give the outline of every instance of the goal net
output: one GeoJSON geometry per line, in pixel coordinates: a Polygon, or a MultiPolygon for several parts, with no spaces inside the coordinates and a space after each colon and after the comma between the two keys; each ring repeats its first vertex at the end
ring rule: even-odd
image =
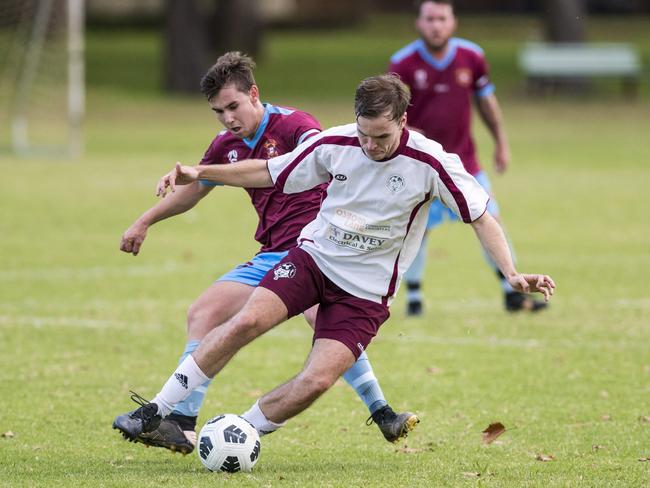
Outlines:
{"type": "Polygon", "coordinates": [[[82,135],[81,128],[84,110],[84,72],[83,49],[84,0],[0,0],[0,151],[22,155],[77,156],[82,150],[82,135]]]}

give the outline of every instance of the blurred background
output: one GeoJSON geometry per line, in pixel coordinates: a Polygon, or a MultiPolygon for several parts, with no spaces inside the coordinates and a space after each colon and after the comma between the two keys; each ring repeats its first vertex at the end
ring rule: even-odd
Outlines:
{"type": "MultiPolygon", "coordinates": [[[[70,152],[79,152],[83,133],[80,128],[85,111],[91,124],[94,115],[102,111],[102,100],[118,95],[164,99],[181,94],[198,101],[198,80],[222,52],[237,49],[253,55],[259,66],[257,77],[266,98],[277,103],[302,104],[314,101],[346,101],[360,79],[386,70],[388,56],[415,37],[413,26],[414,2],[382,0],[126,0],[0,0],[0,146],[3,152],[33,150],[48,142],[77,144],[70,152]],[[72,141],[66,141],[65,130],[73,131],[72,141]],[[84,106],[83,88],[89,97],[84,106]]],[[[649,97],[650,33],[650,2],[639,0],[459,0],[455,7],[461,23],[457,34],[484,47],[501,100],[547,101],[549,96],[564,95],[584,101],[625,98],[640,102],[649,97]],[[526,52],[526,47],[539,42],[560,43],[599,48],[595,52],[575,51],[573,57],[592,56],[582,72],[571,73],[572,58],[555,60],[547,50],[526,52]]],[[[92,150],[92,124],[87,133],[92,150]]]]}

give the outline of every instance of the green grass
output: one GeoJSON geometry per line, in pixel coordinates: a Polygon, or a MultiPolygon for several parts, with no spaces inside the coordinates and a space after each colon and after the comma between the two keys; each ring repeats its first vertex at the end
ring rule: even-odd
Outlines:
{"type": "MultiPolygon", "coordinates": [[[[2,159],[3,187],[0,204],[0,432],[13,431],[14,438],[0,437],[0,486],[203,486],[216,483],[232,486],[648,486],[650,463],[638,460],[650,456],[650,424],[639,419],[650,414],[649,294],[646,277],[650,271],[650,232],[647,222],[650,141],[647,137],[648,101],[630,103],[619,99],[533,102],[514,95],[502,99],[513,152],[513,166],[505,176],[491,175],[505,222],[517,250],[521,270],[548,272],[557,280],[558,290],[550,311],[536,316],[509,315],[501,310],[499,288],[482,259],[472,231],[462,224],[445,226],[431,236],[426,284],[427,314],[420,320],[406,320],[402,294],[369,353],[388,399],[397,409],[414,409],[423,420],[408,440],[408,453],[384,442],[376,428],[363,425],[368,413],[345,384],[338,385],[281,431],[263,439],[262,455],[254,473],[228,476],[206,473],[195,456],[182,457],[124,442],[110,427],[114,415],[131,408],[129,388],[152,397],[173,369],[184,342],[185,311],[197,295],[217,276],[257,251],[251,238],[256,220],[241,189],[217,189],[193,211],[153,227],[138,258],[118,252],[119,235],[153,201],[154,182],[177,160],[196,162],[217,128],[203,101],[160,98],[153,87],[155,76],[137,78],[126,64],[101,76],[91,71],[86,156],[80,161],[2,159]],[[501,421],[509,429],[494,445],[482,446],[479,433],[492,421],[501,421]],[[536,461],[537,454],[554,455],[552,462],[536,461]]],[[[250,345],[219,375],[210,389],[200,421],[220,412],[242,412],[260,394],[297,373],[308,351],[311,333],[297,318],[250,345]]],[[[298,102],[328,125],[350,120],[351,84],[359,72],[322,81],[341,84],[322,98],[297,93],[298,102]]],[[[260,67],[260,82],[271,98],[296,103],[281,68],[309,58],[277,59],[295,34],[283,33],[271,39],[267,61],[260,67]]],[[[102,69],[103,58],[123,62],[125,45],[91,37],[89,66],[102,69]]],[[[313,60],[320,72],[379,68],[380,55],[373,61],[346,64],[313,60]]],[[[154,38],[145,35],[133,50],[147,66],[156,67],[154,38]]],[[[490,162],[490,138],[477,123],[477,136],[483,161],[490,162]]],[[[506,33],[489,41],[514,53],[506,33]]],[[[488,34],[493,18],[475,25],[477,34],[488,34]]],[[[305,35],[319,54],[327,51],[316,36],[305,35]]],[[[358,45],[374,46],[370,39],[359,39],[358,45]]],[[[519,22],[507,28],[525,30],[519,22]]]]}

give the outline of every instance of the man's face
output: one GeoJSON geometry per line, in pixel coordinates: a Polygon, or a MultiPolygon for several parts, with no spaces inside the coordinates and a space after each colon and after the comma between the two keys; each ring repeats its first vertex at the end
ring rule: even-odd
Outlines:
{"type": "Polygon", "coordinates": [[[363,152],[371,159],[377,161],[390,157],[397,148],[399,144],[402,131],[406,124],[406,113],[399,120],[391,120],[390,112],[387,112],[376,118],[368,118],[361,116],[357,118],[357,133],[363,152]]]}
{"type": "Polygon", "coordinates": [[[456,28],[456,20],[451,5],[438,3],[432,1],[421,4],[419,16],[416,20],[416,28],[422,38],[429,48],[436,50],[443,49],[454,32],[456,28]]]}
{"type": "Polygon", "coordinates": [[[230,84],[223,87],[209,102],[211,109],[215,112],[220,123],[233,135],[239,138],[248,138],[253,136],[261,120],[258,103],[259,99],[259,92],[257,86],[253,85],[248,92],[241,92],[234,84],[230,84]]]}

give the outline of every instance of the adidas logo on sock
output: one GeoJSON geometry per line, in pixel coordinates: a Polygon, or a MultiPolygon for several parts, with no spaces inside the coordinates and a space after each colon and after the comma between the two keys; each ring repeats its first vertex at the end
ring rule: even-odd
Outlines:
{"type": "Polygon", "coordinates": [[[176,373],[174,376],[179,382],[183,388],[188,389],[188,378],[187,376],[180,373],[176,373]]]}

